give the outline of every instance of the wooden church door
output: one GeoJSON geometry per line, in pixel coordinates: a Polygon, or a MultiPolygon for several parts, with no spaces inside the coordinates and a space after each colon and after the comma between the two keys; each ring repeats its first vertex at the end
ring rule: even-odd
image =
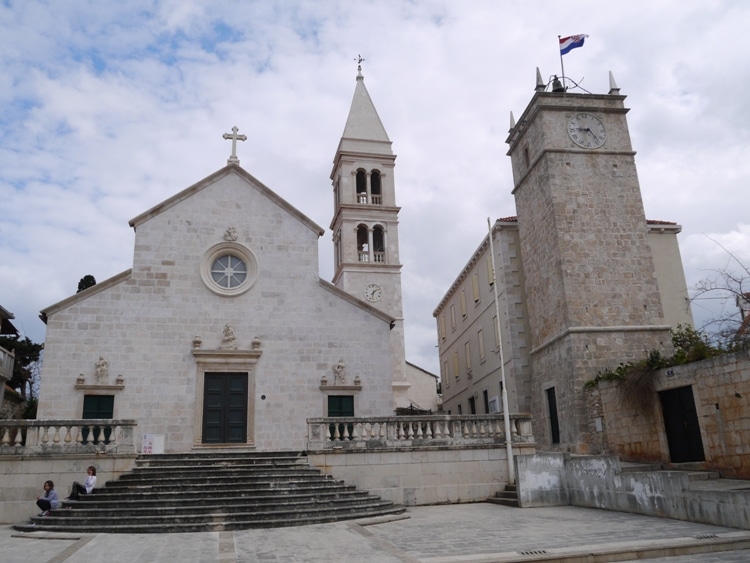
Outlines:
{"type": "Polygon", "coordinates": [[[695,405],[692,387],[686,386],[665,391],[659,393],[661,403],[671,462],[676,463],[705,461],[699,422],[695,405]]]}
{"type": "Polygon", "coordinates": [[[224,443],[247,443],[247,415],[248,373],[221,373],[205,373],[204,380],[203,443],[219,444],[224,443]]]}

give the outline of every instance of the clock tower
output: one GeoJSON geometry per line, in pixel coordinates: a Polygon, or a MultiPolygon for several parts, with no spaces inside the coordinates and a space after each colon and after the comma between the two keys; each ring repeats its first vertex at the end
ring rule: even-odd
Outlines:
{"type": "Polygon", "coordinates": [[[669,327],[665,321],[632,148],[623,99],[610,76],[611,89],[607,95],[547,91],[540,85],[520,119],[512,125],[507,141],[512,164],[521,253],[523,257],[531,340],[532,410],[538,443],[570,452],[587,453],[591,429],[587,427],[583,385],[601,371],[614,368],[620,364],[642,359],[651,351],[670,347],[669,327]]]}
{"type": "Polygon", "coordinates": [[[331,175],[334,199],[334,214],[330,226],[333,234],[334,252],[334,285],[395,318],[391,331],[393,362],[395,407],[409,406],[406,396],[405,354],[401,281],[398,236],[398,214],[400,208],[396,206],[394,172],[396,155],[392,152],[391,143],[365,86],[360,66],[358,70],[354,95],[344,131],[335,155],[331,175]]]}

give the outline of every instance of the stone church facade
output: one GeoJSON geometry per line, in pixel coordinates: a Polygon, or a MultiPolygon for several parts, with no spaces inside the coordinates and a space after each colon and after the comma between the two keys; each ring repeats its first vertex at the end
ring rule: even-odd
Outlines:
{"type": "Polygon", "coordinates": [[[333,221],[337,268],[333,284],[319,278],[318,241],[324,230],[241,167],[234,151],[225,167],[131,220],[135,238],[133,268],[41,311],[48,325],[38,418],[45,419],[113,418],[138,420],[138,434],[162,435],[167,453],[219,447],[253,447],[263,450],[304,450],[307,437],[306,418],[333,416],[389,416],[406,395],[405,369],[395,189],[390,143],[369,97],[360,73],[345,132],[337,151],[334,172],[335,212],[333,221]],[[365,171],[367,185],[362,193],[361,171],[365,171]]]}
{"type": "Polygon", "coordinates": [[[538,447],[586,454],[592,439],[587,422],[583,385],[601,371],[644,358],[651,350],[668,350],[671,346],[669,329],[678,324],[693,324],[687,302],[687,289],[676,237],[681,229],[676,223],[646,220],[622,96],[613,81],[607,95],[547,91],[539,79],[536,92],[518,122],[513,122],[507,139],[512,165],[517,215],[496,221],[491,230],[494,256],[487,236],[434,311],[437,324],[445,409],[455,415],[502,411],[503,370],[509,411],[531,413],[538,447]]]}

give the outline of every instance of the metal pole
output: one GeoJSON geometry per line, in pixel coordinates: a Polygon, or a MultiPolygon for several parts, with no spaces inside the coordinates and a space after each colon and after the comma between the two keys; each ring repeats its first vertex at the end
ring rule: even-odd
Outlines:
{"type": "Polygon", "coordinates": [[[559,41],[561,37],[562,36],[558,35],[558,50],[560,54],[561,67],[562,79],[562,85],[565,90],[565,78],[564,67],[562,51],[560,49],[559,41]]]}
{"type": "Polygon", "coordinates": [[[493,280],[493,287],[497,324],[496,328],[498,336],[498,349],[501,372],[502,392],[502,400],[504,415],[504,422],[507,458],[508,462],[508,474],[509,484],[515,484],[515,474],[513,460],[512,438],[507,393],[507,388],[505,376],[503,348],[503,338],[501,330],[499,301],[498,294],[497,271],[495,265],[495,257],[494,253],[493,234],[489,216],[487,219],[488,226],[493,280]]]}

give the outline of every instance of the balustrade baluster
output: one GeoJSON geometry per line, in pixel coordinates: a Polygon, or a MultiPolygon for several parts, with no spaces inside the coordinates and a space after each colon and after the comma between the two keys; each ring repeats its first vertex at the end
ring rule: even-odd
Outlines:
{"type": "Polygon", "coordinates": [[[322,426],[324,430],[324,434],[326,438],[326,441],[331,441],[335,438],[334,437],[331,432],[331,426],[327,424],[323,423],[320,425],[322,426]]]}
{"type": "Polygon", "coordinates": [[[408,439],[411,440],[414,438],[414,427],[413,429],[414,423],[410,421],[406,423],[407,425],[408,430],[407,435],[408,439]]]}
{"type": "Polygon", "coordinates": [[[65,435],[64,440],[63,440],[65,444],[69,444],[72,440],[71,433],[71,426],[69,425],[65,427],[65,435]]]}
{"type": "Polygon", "coordinates": [[[52,440],[53,444],[59,444],[60,440],[59,432],[61,427],[57,426],[53,426],[54,430],[54,434],[52,440]]]}
{"type": "Polygon", "coordinates": [[[416,422],[417,431],[415,437],[418,439],[422,439],[423,437],[422,424],[421,422],[416,422]]]}
{"type": "Polygon", "coordinates": [[[397,422],[398,430],[398,439],[400,440],[405,440],[404,423],[402,422],[397,422]]]}
{"type": "Polygon", "coordinates": [[[382,441],[386,438],[387,432],[387,422],[382,422],[380,423],[379,424],[379,437],[382,441]]]}
{"type": "Polygon", "coordinates": [[[23,428],[19,427],[17,429],[15,438],[14,443],[15,446],[19,446],[22,445],[23,440],[22,439],[22,429],[23,428]]]}
{"type": "Polygon", "coordinates": [[[82,428],[80,425],[76,425],[76,436],[75,441],[77,445],[81,444],[83,440],[83,435],[82,428]]]}
{"type": "Polygon", "coordinates": [[[339,424],[335,423],[334,426],[334,441],[339,441],[341,440],[341,436],[339,430],[339,424]]]}
{"type": "Polygon", "coordinates": [[[435,431],[434,436],[437,440],[442,438],[442,427],[445,421],[439,420],[435,422],[435,431]]]}
{"type": "Polygon", "coordinates": [[[109,444],[110,447],[117,447],[118,444],[117,435],[121,428],[120,426],[115,426],[111,427],[111,432],[109,444]]]}
{"type": "Polygon", "coordinates": [[[431,439],[433,438],[432,427],[432,421],[428,421],[426,424],[426,437],[427,439],[431,439]]]}
{"type": "Polygon", "coordinates": [[[99,434],[97,439],[98,443],[103,444],[104,444],[106,439],[105,437],[105,433],[103,425],[102,427],[99,427],[99,434]]]}
{"type": "Polygon", "coordinates": [[[10,444],[10,429],[6,427],[3,431],[2,440],[0,440],[0,446],[9,446],[10,444]]]}

